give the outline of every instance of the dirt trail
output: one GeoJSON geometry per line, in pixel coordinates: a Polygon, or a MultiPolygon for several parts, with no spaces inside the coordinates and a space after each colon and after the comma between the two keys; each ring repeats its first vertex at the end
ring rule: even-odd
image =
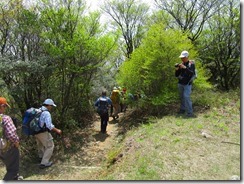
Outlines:
{"type": "Polygon", "coordinates": [[[88,144],[84,147],[86,154],[91,156],[92,155],[91,159],[94,155],[94,157],[99,158],[98,161],[98,163],[95,162],[94,164],[99,164],[99,160],[104,159],[105,159],[107,151],[111,148],[111,144],[114,140],[118,133],[118,124],[120,121],[120,119],[114,121],[112,117],[109,118],[109,120],[107,128],[107,134],[104,134],[100,133],[100,118],[98,117],[99,118],[95,121],[94,122],[92,126],[88,131],[90,132],[90,136],[88,136],[88,144]]]}
{"type": "Polygon", "coordinates": [[[63,179],[68,180],[90,180],[94,179],[94,178],[90,178],[94,173],[94,177],[95,177],[96,171],[106,166],[102,165],[107,158],[108,152],[112,147],[112,143],[115,141],[119,131],[119,124],[123,118],[127,113],[119,113],[119,118],[115,120],[110,116],[107,128],[107,134],[100,133],[100,119],[99,115],[89,128],[85,129],[84,132],[79,132],[79,137],[81,137],[84,144],[79,149],[73,156],[63,162],[58,159],[54,161],[57,168],[61,167],[64,169],[61,171],[56,171],[63,173],[57,178],[61,180],[63,179]],[[68,175],[70,168],[72,171],[72,176],[68,175]]]}
{"type": "MultiPolygon", "coordinates": [[[[71,146],[65,149],[66,141],[64,141],[65,137],[55,137],[55,153],[52,158],[53,166],[45,169],[39,169],[39,161],[27,160],[30,158],[26,156],[26,161],[21,163],[20,168],[21,173],[24,177],[24,180],[96,180],[100,176],[99,174],[106,169],[106,162],[108,153],[112,148],[114,141],[117,141],[117,136],[121,128],[120,124],[128,114],[128,112],[124,113],[119,113],[119,118],[115,120],[110,116],[107,128],[107,134],[100,133],[100,117],[97,115],[95,121],[91,122],[92,124],[88,127],[84,129],[77,129],[77,131],[72,133],[72,135],[66,135],[67,140],[71,143],[71,146]]],[[[0,176],[3,176],[4,170],[6,168],[0,166],[0,176]]]]}

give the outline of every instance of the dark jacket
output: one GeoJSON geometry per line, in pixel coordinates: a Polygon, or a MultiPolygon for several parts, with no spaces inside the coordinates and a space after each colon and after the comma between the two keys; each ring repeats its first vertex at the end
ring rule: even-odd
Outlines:
{"type": "Polygon", "coordinates": [[[187,84],[191,85],[191,81],[189,84],[189,82],[194,74],[195,68],[195,64],[193,62],[189,61],[185,63],[183,63],[186,67],[186,69],[179,68],[179,69],[175,71],[175,76],[179,79],[178,83],[180,84],[187,85],[187,84]]]}

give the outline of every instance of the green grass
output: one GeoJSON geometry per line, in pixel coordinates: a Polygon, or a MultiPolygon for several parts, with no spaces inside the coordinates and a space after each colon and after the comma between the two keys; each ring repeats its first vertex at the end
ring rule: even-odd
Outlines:
{"type": "Polygon", "coordinates": [[[141,126],[128,132],[125,139],[122,144],[124,157],[120,162],[116,163],[102,175],[99,179],[104,180],[111,178],[114,180],[228,180],[232,175],[236,175],[240,176],[240,144],[240,116],[240,100],[236,94],[219,94],[212,95],[219,98],[212,103],[210,109],[198,114],[197,118],[187,119],[170,115],[166,115],[161,119],[157,119],[153,121],[148,120],[149,123],[145,123],[141,126]],[[204,138],[201,133],[206,132],[212,137],[204,138]],[[128,141],[131,143],[128,149],[128,141]],[[219,101],[220,103],[215,103],[219,101]]]}

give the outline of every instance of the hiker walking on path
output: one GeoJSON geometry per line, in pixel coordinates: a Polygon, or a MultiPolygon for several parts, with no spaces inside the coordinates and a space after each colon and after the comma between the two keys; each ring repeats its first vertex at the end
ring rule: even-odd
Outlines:
{"type": "Polygon", "coordinates": [[[180,109],[178,113],[179,114],[183,114],[186,112],[187,117],[195,117],[195,115],[193,113],[192,102],[190,98],[191,93],[192,89],[192,82],[191,80],[195,70],[195,64],[188,60],[189,55],[188,51],[182,51],[181,55],[178,57],[182,59],[182,63],[178,64],[175,65],[175,75],[178,79],[178,88],[181,102],[180,109]]]}
{"type": "Polygon", "coordinates": [[[50,112],[52,108],[52,107],[56,107],[53,100],[51,99],[46,99],[43,104],[44,105],[40,108],[42,111],[42,113],[40,117],[40,126],[43,127],[45,126],[46,127],[46,131],[39,133],[35,135],[37,143],[38,149],[38,155],[41,162],[40,167],[40,168],[44,168],[49,167],[52,165],[52,162],[50,162],[50,159],[53,153],[54,147],[53,137],[52,136],[50,132],[53,131],[60,135],[63,132],[59,129],[55,128],[55,127],[52,122],[52,118],[50,112]]]}
{"type": "Polygon", "coordinates": [[[109,109],[112,103],[112,102],[110,98],[106,96],[106,91],[104,91],[106,90],[102,91],[102,96],[97,99],[95,103],[95,107],[97,107],[97,110],[100,116],[101,120],[101,133],[106,133],[107,123],[109,119],[109,109]]]}
{"type": "Polygon", "coordinates": [[[4,180],[21,180],[24,178],[21,176],[19,176],[19,162],[20,158],[19,145],[19,138],[16,131],[17,131],[16,127],[13,122],[10,116],[4,114],[7,107],[10,107],[7,101],[4,97],[0,97],[0,118],[2,133],[2,137],[7,140],[7,146],[2,150],[0,150],[0,158],[3,162],[5,164],[7,173],[5,175],[3,179],[4,180]]]}
{"type": "Polygon", "coordinates": [[[118,112],[119,114],[120,110],[120,91],[115,87],[114,87],[112,92],[111,97],[113,109],[113,114],[112,116],[114,120],[118,118],[119,118],[118,112]]]}

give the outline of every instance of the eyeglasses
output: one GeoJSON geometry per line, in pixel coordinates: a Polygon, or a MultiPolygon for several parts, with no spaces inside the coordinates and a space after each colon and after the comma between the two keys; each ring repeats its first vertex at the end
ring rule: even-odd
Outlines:
{"type": "Polygon", "coordinates": [[[7,107],[7,105],[6,104],[2,104],[1,107],[7,107]]]}

